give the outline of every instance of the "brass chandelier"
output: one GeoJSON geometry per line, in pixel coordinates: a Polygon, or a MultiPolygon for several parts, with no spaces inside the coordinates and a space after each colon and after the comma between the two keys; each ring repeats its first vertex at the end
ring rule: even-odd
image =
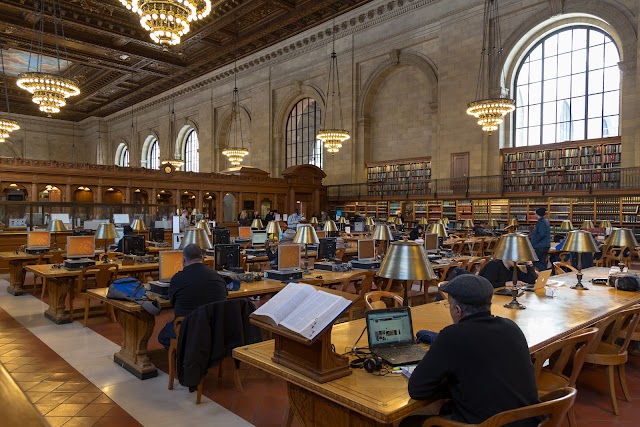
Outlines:
{"type": "Polygon", "coordinates": [[[10,136],[10,132],[20,129],[18,122],[10,118],[11,117],[8,94],[8,82],[5,71],[4,64],[3,49],[0,45],[0,58],[2,65],[3,84],[4,88],[7,113],[8,117],[0,117],[0,142],[4,142],[10,136]]]}
{"type": "MultiPolygon", "coordinates": [[[[157,0],[153,1],[145,0],[120,0],[121,4],[131,11],[140,15],[140,23],[143,28],[150,33],[151,39],[156,43],[164,46],[175,45],[181,43],[181,37],[187,34],[190,30],[190,24],[195,21],[202,19],[208,16],[212,9],[212,0],[157,0]]],[[[220,3],[220,1],[214,1],[214,3],[220,3]]]]}
{"type": "Polygon", "coordinates": [[[483,42],[476,94],[476,100],[468,104],[467,113],[475,117],[478,124],[482,126],[482,130],[491,133],[496,130],[503,121],[505,115],[515,110],[515,100],[503,96],[492,98],[489,93],[489,81],[498,70],[499,58],[503,51],[500,32],[498,0],[486,0],[484,12],[483,42]]]}
{"type": "Polygon", "coordinates": [[[341,105],[339,79],[337,56],[335,49],[335,29],[332,27],[333,38],[332,43],[332,50],[329,71],[327,94],[329,98],[327,104],[327,109],[331,104],[331,114],[329,122],[329,115],[325,112],[325,117],[324,128],[317,133],[316,138],[322,142],[327,151],[333,155],[338,152],[344,142],[351,138],[348,131],[343,129],[343,118],[341,105]],[[340,121],[337,128],[335,119],[336,107],[336,90],[337,92],[337,105],[340,121]]]}
{"type": "Polygon", "coordinates": [[[242,124],[240,110],[239,97],[237,85],[237,70],[234,64],[234,89],[232,95],[232,120],[230,128],[232,131],[233,145],[230,138],[228,146],[222,152],[228,159],[232,166],[237,166],[241,164],[245,156],[249,155],[249,151],[244,145],[242,131],[242,124]],[[240,137],[240,144],[238,147],[238,133],[240,137]]]}
{"type": "MultiPolygon", "coordinates": [[[[17,83],[18,87],[27,91],[32,94],[32,101],[39,105],[39,110],[46,113],[49,118],[51,114],[60,112],[60,108],[66,106],[66,99],[80,94],[80,90],[76,81],[72,79],[66,78],[61,76],[58,25],[60,25],[62,39],[64,39],[64,32],[60,1],[52,0],[52,12],[54,23],[54,31],[58,72],[57,74],[42,72],[44,24],[45,0],[40,0],[39,41],[37,51],[36,70],[31,71],[31,55],[34,54],[33,39],[29,60],[28,70],[18,76],[17,83]]],[[[68,63],[65,46],[65,61],[68,63]]],[[[34,21],[34,37],[36,31],[34,21]]]]}

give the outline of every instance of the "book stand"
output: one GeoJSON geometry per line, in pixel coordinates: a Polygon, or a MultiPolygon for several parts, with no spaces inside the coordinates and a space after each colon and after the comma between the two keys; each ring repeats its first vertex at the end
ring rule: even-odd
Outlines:
{"type": "Polygon", "coordinates": [[[255,318],[250,318],[251,323],[271,332],[275,339],[275,347],[272,361],[311,378],[318,383],[325,383],[351,374],[348,358],[334,352],[331,342],[331,334],[333,323],[330,324],[311,341],[282,327],[271,325],[255,318]]]}

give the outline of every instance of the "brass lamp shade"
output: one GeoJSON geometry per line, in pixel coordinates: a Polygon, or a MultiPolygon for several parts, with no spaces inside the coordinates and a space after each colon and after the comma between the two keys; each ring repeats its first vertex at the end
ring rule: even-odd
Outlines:
{"type": "Polygon", "coordinates": [[[400,217],[396,217],[394,223],[397,225],[403,225],[403,222],[401,218],[400,217]]]}
{"type": "Polygon", "coordinates": [[[446,225],[447,224],[449,224],[449,219],[448,217],[444,217],[442,220],[442,223],[446,225]]]}
{"type": "Polygon", "coordinates": [[[619,247],[628,247],[633,248],[638,246],[635,236],[631,230],[622,228],[614,229],[606,241],[605,244],[612,246],[619,247]]]}
{"type": "Polygon", "coordinates": [[[143,221],[139,219],[134,219],[134,220],[131,224],[131,228],[136,232],[142,232],[147,231],[147,228],[143,221]]]}
{"type": "Polygon", "coordinates": [[[281,231],[281,230],[280,226],[278,222],[274,220],[271,220],[267,225],[266,231],[268,234],[272,234],[278,236],[280,235],[281,231]]]}
{"type": "Polygon", "coordinates": [[[204,250],[214,248],[205,230],[200,228],[190,228],[185,231],[185,235],[180,244],[179,249],[183,249],[190,244],[195,244],[204,250]]]}
{"type": "Polygon", "coordinates": [[[445,238],[445,240],[448,236],[447,230],[444,224],[438,223],[434,223],[436,224],[431,224],[428,228],[428,233],[433,234],[437,234],[438,237],[445,238]]]}
{"type": "MultiPolygon", "coordinates": [[[[310,224],[314,226],[314,227],[318,225],[318,219],[316,217],[312,217],[310,220],[310,224]]],[[[255,223],[255,220],[254,221],[255,223]]]]}
{"type": "Polygon", "coordinates": [[[344,216],[341,216],[339,220],[338,221],[339,224],[347,224],[348,222],[344,216]]]}
{"type": "Polygon", "coordinates": [[[502,235],[498,242],[493,255],[495,259],[515,261],[538,261],[538,258],[527,236],[522,234],[512,233],[502,235]]]}
{"type": "MultiPolygon", "coordinates": [[[[257,218],[252,221],[251,228],[255,228],[260,229],[264,228],[262,221],[258,218],[257,218]]],[[[312,220],[314,219],[313,217],[312,220]]]]}
{"type": "Polygon", "coordinates": [[[563,231],[569,231],[573,230],[573,226],[570,220],[563,220],[560,226],[560,230],[563,231]]]}
{"type": "Polygon", "coordinates": [[[374,218],[370,217],[367,217],[366,220],[366,225],[369,226],[375,226],[375,222],[374,218]]]}
{"type": "Polygon", "coordinates": [[[414,242],[404,241],[397,241],[391,243],[389,250],[382,263],[378,272],[378,276],[400,280],[431,280],[437,278],[429,262],[425,252],[423,246],[414,242]]]}
{"type": "Polygon", "coordinates": [[[374,230],[372,238],[375,240],[382,241],[392,241],[393,239],[389,226],[385,225],[377,225],[374,230]]]}
{"type": "Polygon", "coordinates": [[[46,230],[55,233],[65,231],[67,230],[62,220],[58,219],[55,219],[48,223],[46,230]]]}
{"type": "Polygon", "coordinates": [[[299,244],[318,244],[319,240],[316,233],[314,227],[309,224],[299,224],[297,228],[296,233],[294,237],[293,242],[299,244]]]}
{"type": "Polygon", "coordinates": [[[426,217],[423,217],[419,219],[418,224],[423,225],[428,225],[428,221],[426,217]]]}
{"type": "Polygon", "coordinates": [[[465,219],[463,222],[463,228],[473,228],[474,226],[473,220],[469,219],[465,219]]]}
{"type": "Polygon", "coordinates": [[[331,220],[327,220],[329,221],[326,221],[324,226],[323,231],[328,232],[334,232],[338,231],[335,221],[331,220]]]}
{"type": "Polygon", "coordinates": [[[611,222],[608,220],[601,220],[599,226],[600,224],[600,228],[611,228],[611,222]]]}
{"type": "Polygon", "coordinates": [[[581,225],[581,229],[586,230],[590,230],[595,228],[595,226],[592,220],[584,220],[581,225]]]}
{"type": "Polygon", "coordinates": [[[208,224],[206,220],[202,219],[203,220],[198,221],[195,228],[200,229],[204,229],[207,235],[208,236],[212,236],[212,234],[208,224]]]}
{"type": "Polygon", "coordinates": [[[593,237],[590,232],[583,230],[573,230],[568,233],[565,241],[562,247],[562,250],[571,252],[582,253],[591,253],[598,252],[597,245],[593,237]]]}
{"type": "Polygon", "coordinates": [[[391,224],[395,224],[395,222],[396,218],[394,217],[388,217],[387,222],[387,223],[391,224]]]}
{"type": "Polygon", "coordinates": [[[95,239],[100,240],[113,240],[118,237],[117,231],[115,225],[112,223],[100,223],[95,234],[95,239]]]}
{"type": "Polygon", "coordinates": [[[508,226],[511,227],[517,227],[518,225],[518,220],[515,218],[511,218],[508,223],[508,226]]]}
{"type": "Polygon", "coordinates": [[[488,220],[488,226],[492,228],[496,228],[498,227],[498,223],[496,219],[493,218],[488,220]]]}

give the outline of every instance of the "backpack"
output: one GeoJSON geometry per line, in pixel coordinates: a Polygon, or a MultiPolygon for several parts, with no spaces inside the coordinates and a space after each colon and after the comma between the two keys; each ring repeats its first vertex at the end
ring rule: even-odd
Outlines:
{"type": "Polygon", "coordinates": [[[124,277],[116,280],[110,284],[107,294],[107,298],[122,300],[125,300],[138,303],[148,312],[154,316],[160,313],[161,308],[157,300],[150,300],[146,295],[146,290],[141,282],[134,278],[128,277],[124,277]]]}
{"type": "Polygon", "coordinates": [[[615,285],[617,289],[625,291],[640,291],[640,286],[639,279],[637,276],[628,274],[630,275],[620,275],[615,281],[615,285]]]}

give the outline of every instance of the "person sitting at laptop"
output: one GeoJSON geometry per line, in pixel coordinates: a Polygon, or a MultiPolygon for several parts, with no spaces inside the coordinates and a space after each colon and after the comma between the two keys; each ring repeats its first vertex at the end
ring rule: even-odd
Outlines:
{"type": "Polygon", "coordinates": [[[489,236],[493,236],[493,232],[485,227],[487,227],[487,222],[482,220],[476,225],[473,228],[474,235],[477,237],[489,236]]]}
{"type": "MultiPolygon", "coordinates": [[[[168,292],[168,297],[174,308],[174,317],[186,316],[199,306],[225,300],[227,296],[226,282],[216,271],[203,264],[204,255],[201,248],[195,244],[189,244],[183,250],[183,270],[175,274],[171,279],[168,292]]],[[[171,338],[176,338],[173,323],[175,319],[167,323],[159,333],[158,340],[168,350],[171,338]]]]}
{"type": "Polygon", "coordinates": [[[418,239],[423,239],[424,237],[424,228],[422,224],[418,224],[414,229],[413,228],[409,235],[409,240],[413,240],[414,241],[418,239]]]}
{"type": "MultiPolygon", "coordinates": [[[[443,329],[431,345],[430,349],[412,373],[408,383],[408,392],[412,399],[429,399],[448,393],[453,400],[442,408],[441,414],[450,416],[452,420],[473,424],[478,424],[498,413],[538,403],[538,394],[535,375],[527,342],[520,328],[511,320],[491,315],[491,304],[493,288],[489,281],[478,275],[461,275],[448,282],[441,290],[447,293],[449,309],[453,324],[443,329]]],[[[400,427],[421,426],[428,415],[412,415],[401,421],[400,427]]],[[[512,425],[520,427],[536,427],[541,420],[529,419],[512,425]]]]}
{"type": "MultiPolygon", "coordinates": [[[[495,260],[495,259],[488,262],[479,273],[479,275],[485,278],[496,288],[513,285],[513,268],[517,268],[513,261],[505,260],[495,260]]],[[[537,275],[531,262],[526,262],[526,272],[523,272],[519,267],[517,271],[518,283],[520,285],[527,283],[532,284],[536,282],[537,275]]]]}

